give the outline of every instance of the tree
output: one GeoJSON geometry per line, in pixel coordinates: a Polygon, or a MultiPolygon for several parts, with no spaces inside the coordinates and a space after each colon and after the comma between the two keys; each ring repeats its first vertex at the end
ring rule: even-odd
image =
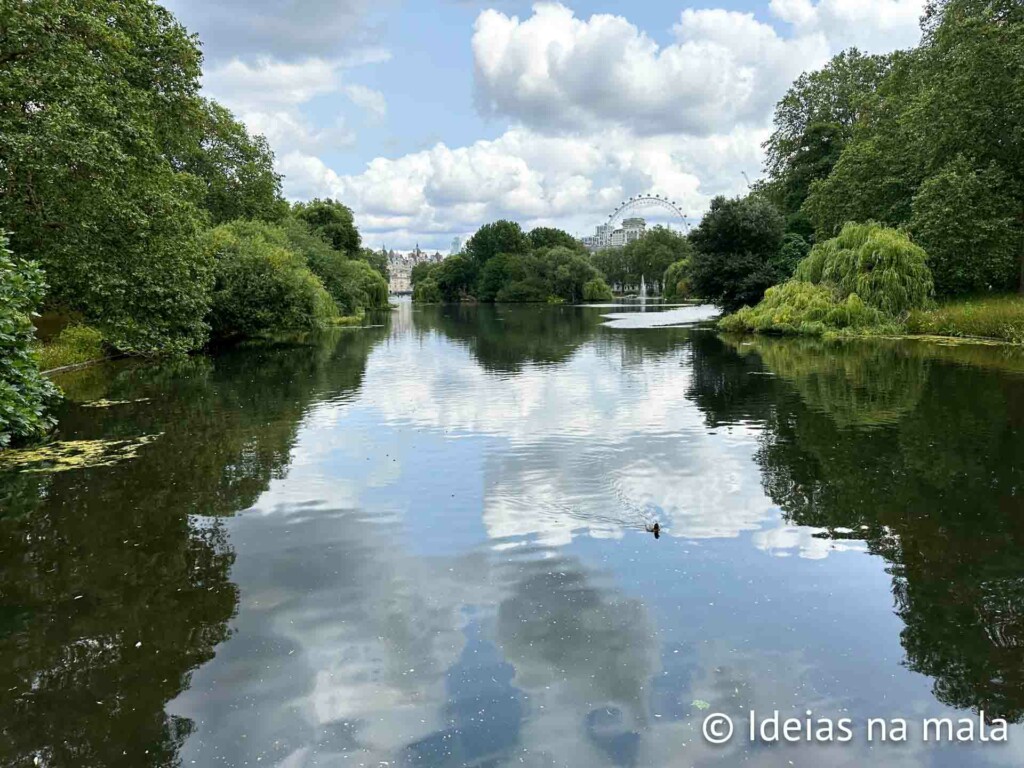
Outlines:
{"type": "Polygon", "coordinates": [[[910,227],[917,240],[927,251],[938,294],[949,295],[1012,290],[1017,282],[1018,259],[1021,237],[1017,219],[1017,201],[1005,191],[1008,185],[1004,173],[994,164],[978,173],[963,156],[958,156],[940,172],[923,183],[913,200],[913,216],[910,227]]]}
{"type": "Polygon", "coordinates": [[[671,264],[677,261],[689,259],[693,252],[693,246],[686,237],[663,227],[655,227],[647,232],[643,237],[628,244],[624,250],[624,255],[629,272],[629,283],[638,285],[642,278],[647,285],[661,289],[665,272],[671,264]]]}
{"type": "Polygon", "coordinates": [[[251,136],[243,124],[236,120],[229,110],[212,100],[198,100],[196,132],[199,138],[198,142],[189,140],[179,149],[174,166],[200,178],[206,188],[202,206],[209,214],[214,225],[237,219],[256,219],[274,222],[279,221],[288,213],[288,205],[281,196],[281,177],[274,169],[274,155],[264,136],[251,136]]]}
{"type": "Polygon", "coordinates": [[[465,244],[464,253],[479,269],[489,260],[500,253],[511,254],[521,254],[530,252],[532,248],[531,240],[523,233],[519,224],[504,219],[482,226],[465,244]]]}
{"type": "Polygon", "coordinates": [[[533,249],[547,248],[561,246],[573,249],[583,250],[582,243],[565,231],[556,228],[542,227],[538,227],[530,231],[527,235],[531,244],[533,249]]]}
{"type": "Polygon", "coordinates": [[[823,69],[801,75],[775,107],[773,133],[764,144],[769,195],[787,218],[787,227],[803,235],[811,234],[811,226],[800,210],[813,181],[827,177],[835,165],[861,114],[866,102],[889,71],[892,61],[891,57],[865,55],[854,47],[837,55],[823,69]]]}
{"type": "Polygon", "coordinates": [[[609,284],[623,288],[631,284],[631,271],[623,248],[616,247],[603,249],[593,254],[592,263],[604,276],[609,284]]]}
{"type": "Polygon", "coordinates": [[[678,300],[688,298],[690,291],[688,281],[689,259],[682,259],[671,264],[666,270],[662,280],[664,298],[668,300],[678,300]]]}
{"type": "Polygon", "coordinates": [[[8,240],[6,233],[0,230],[0,450],[13,443],[42,438],[56,423],[48,409],[57,401],[58,393],[52,382],[40,374],[38,361],[33,351],[34,333],[31,317],[41,302],[45,289],[43,275],[37,266],[23,259],[15,258],[7,246],[8,240]]]}
{"type": "Polygon", "coordinates": [[[598,276],[588,281],[583,288],[583,300],[589,302],[601,302],[612,301],[614,297],[610,288],[600,276],[598,276]]]}
{"type": "Polygon", "coordinates": [[[585,284],[599,276],[597,271],[586,256],[582,255],[578,250],[561,246],[538,250],[533,257],[539,264],[539,272],[547,277],[550,285],[550,294],[571,303],[583,301],[585,284]]]}
{"type": "Polygon", "coordinates": [[[329,199],[317,198],[308,203],[300,202],[293,205],[293,215],[307,224],[313,232],[320,234],[334,249],[355,257],[360,254],[361,238],[355,226],[353,214],[349,208],[340,202],[329,199]]]}
{"type": "Polygon", "coordinates": [[[784,234],[784,220],[778,210],[770,203],[756,196],[728,199],[720,196],[714,199],[699,226],[690,236],[696,251],[690,259],[690,284],[694,293],[731,311],[745,305],[752,306],[761,300],[766,289],[780,281],[781,273],[776,260],[784,234]]]}
{"type": "Polygon", "coordinates": [[[382,251],[377,251],[367,248],[362,248],[356,257],[367,264],[384,278],[385,282],[390,279],[388,260],[387,255],[382,251]]]}
{"type": "MultiPolygon", "coordinates": [[[[893,226],[907,225],[914,216],[913,202],[920,189],[932,178],[943,174],[942,188],[951,193],[956,183],[945,169],[951,160],[960,156],[980,179],[1001,180],[998,195],[1014,202],[1018,229],[1024,222],[1024,135],[1021,125],[1024,103],[1024,7],[1011,0],[945,0],[929,4],[924,20],[925,36],[921,47],[909,53],[895,55],[891,69],[870,100],[829,178],[814,182],[804,207],[820,236],[833,235],[847,220],[874,220],[893,226]]],[[[1017,250],[1024,290],[1024,247],[1017,250]]],[[[941,276],[940,285],[944,291],[948,277],[941,276]]],[[[935,199],[937,186],[929,194],[935,199]]]]}
{"type": "Polygon", "coordinates": [[[304,257],[284,245],[284,235],[280,230],[266,223],[238,221],[211,230],[206,236],[205,247],[215,264],[216,282],[212,297],[211,323],[215,336],[225,339],[250,338],[281,332],[313,329],[326,325],[338,317],[338,308],[328,291],[309,268],[304,257]]]}
{"type": "Polygon", "coordinates": [[[466,255],[457,254],[442,261],[431,274],[431,278],[435,281],[442,298],[446,302],[455,302],[470,295],[475,285],[478,272],[476,262],[466,255]]]}
{"type": "Polygon", "coordinates": [[[145,352],[193,349],[205,342],[207,330],[203,322],[209,302],[210,271],[198,243],[202,191],[190,175],[177,172],[170,160],[181,147],[196,139],[193,122],[180,117],[196,114],[201,58],[196,42],[164,8],[145,0],[49,0],[5,6],[2,16],[4,50],[0,60],[0,219],[12,229],[15,251],[43,266],[51,289],[46,304],[80,312],[122,350],[145,352]]]}
{"type": "Polygon", "coordinates": [[[433,262],[419,262],[412,267],[410,277],[411,282],[414,287],[419,283],[431,275],[437,264],[433,262]]]}

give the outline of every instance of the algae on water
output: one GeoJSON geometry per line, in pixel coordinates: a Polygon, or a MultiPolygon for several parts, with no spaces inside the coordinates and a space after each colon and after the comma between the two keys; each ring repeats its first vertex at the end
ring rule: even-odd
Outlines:
{"type": "Polygon", "coordinates": [[[61,441],[31,448],[3,451],[0,455],[0,471],[11,471],[31,473],[55,473],[79,469],[112,466],[135,458],[140,448],[156,440],[163,433],[159,433],[130,439],[109,439],[61,441]]]}

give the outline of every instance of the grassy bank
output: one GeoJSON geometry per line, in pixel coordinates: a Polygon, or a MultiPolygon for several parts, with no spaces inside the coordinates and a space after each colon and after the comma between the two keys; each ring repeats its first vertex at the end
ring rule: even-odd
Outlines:
{"type": "Polygon", "coordinates": [[[67,327],[51,340],[42,344],[39,353],[41,370],[48,371],[86,363],[104,358],[105,354],[102,334],[97,330],[85,325],[72,325],[67,327]]]}
{"type": "Polygon", "coordinates": [[[932,309],[911,311],[906,323],[907,333],[914,335],[925,335],[984,338],[993,339],[1018,344],[1024,344],[1024,296],[1018,295],[977,298],[944,303],[932,309]]]}

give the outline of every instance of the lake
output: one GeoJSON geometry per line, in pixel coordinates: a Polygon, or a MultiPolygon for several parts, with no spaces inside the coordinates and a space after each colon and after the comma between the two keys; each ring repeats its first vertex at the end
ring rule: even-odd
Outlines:
{"type": "Polygon", "coordinates": [[[125,361],[67,374],[59,431],[66,455],[0,474],[0,764],[15,766],[661,766],[1020,765],[1024,758],[1024,486],[1024,356],[1011,348],[887,341],[841,343],[722,337],[709,326],[707,307],[414,307],[406,302],[372,326],[160,364],[125,361]],[[852,740],[748,738],[750,714],[850,722],[852,740]],[[923,739],[923,719],[973,719],[972,743],[923,739]],[[701,731],[711,712],[733,717],[737,730],[728,744],[711,745],[701,731]],[[906,740],[867,740],[868,718],[907,720],[906,740]],[[983,742],[977,711],[1009,721],[1007,742],[983,742]]]}

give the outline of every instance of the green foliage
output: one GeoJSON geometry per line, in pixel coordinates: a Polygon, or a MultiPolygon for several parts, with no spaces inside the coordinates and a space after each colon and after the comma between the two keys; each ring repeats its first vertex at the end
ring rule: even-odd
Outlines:
{"type": "Polygon", "coordinates": [[[436,281],[431,277],[427,277],[421,279],[415,283],[412,300],[418,303],[442,303],[442,295],[436,281]]]}
{"type": "Polygon", "coordinates": [[[785,215],[788,229],[804,235],[809,234],[810,227],[801,208],[813,182],[827,177],[838,160],[842,149],[849,138],[864,103],[876,89],[890,68],[891,57],[865,55],[854,48],[836,55],[823,69],[801,75],[776,106],[774,118],[775,129],[765,144],[769,196],[785,215]]]}
{"type": "Polygon", "coordinates": [[[930,310],[919,310],[911,312],[906,323],[908,332],[913,334],[936,335],[963,337],[991,338],[1018,344],[1024,344],[1024,300],[1019,296],[1002,296],[970,299],[942,304],[930,310]]]}
{"type": "Polygon", "coordinates": [[[412,266],[410,278],[411,282],[414,287],[419,283],[431,276],[437,264],[433,262],[420,262],[412,266]]]}
{"type": "Polygon", "coordinates": [[[932,282],[925,252],[903,233],[873,224],[848,223],[838,237],[816,245],[798,267],[793,279],[769,289],[756,307],[746,307],[720,321],[720,327],[727,330],[790,334],[820,335],[837,331],[897,332],[899,319],[911,310],[925,308],[931,302],[932,282]]]}
{"type": "Polygon", "coordinates": [[[499,254],[488,261],[481,272],[477,287],[479,299],[483,301],[516,302],[543,302],[553,298],[566,302],[575,303],[585,300],[585,286],[600,275],[586,256],[579,249],[560,246],[536,250],[529,254],[499,254]]]}
{"type": "Polygon", "coordinates": [[[822,335],[829,331],[851,329],[864,329],[879,325],[884,319],[878,310],[868,306],[855,294],[841,299],[833,287],[796,280],[791,280],[768,289],[762,301],[756,307],[745,307],[721,320],[718,325],[725,331],[785,334],[822,335]]]}
{"type": "Polygon", "coordinates": [[[435,282],[444,302],[453,302],[470,297],[475,285],[477,276],[477,263],[465,254],[456,254],[442,261],[431,273],[431,277],[435,282]]]}
{"type": "Polygon", "coordinates": [[[600,276],[593,278],[584,284],[583,289],[583,300],[587,302],[602,302],[611,301],[615,298],[610,288],[600,276]]]}
{"type": "MultiPolygon", "coordinates": [[[[1011,0],[945,0],[929,4],[924,20],[925,36],[919,49],[895,56],[891,70],[862,109],[862,114],[830,177],[815,183],[804,207],[821,237],[834,234],[844,221],[872,219],[891,226],[911,224],[933,254],[937,289],[944,295],[980,289],[1000,290],[1006,286],[1009,212],[1021,227],[1020,212],[1024,206],[1024,77],[1024,6],[1011,0]]],[[[1024,249],[1016,248],[1018,264],[1024,263],[1024,249]]]]}
{"type": "Polygon", "coordinates": [[[523,233],[520,224],[505,220],[500,220],[483,226],[466,242],[464,249],[464,255],[475,264],[477,269],[481,269],[485,263],[498,254],[522,254],[529,253],[532,249],[531,239],[523,233]]]}
{"type": "Polygon", "coordinates": [[[34,264],[14,256],[8,248],[7,234],[0,230],[0,450],[14,442],[23,442],[41,438],[56,424],[48,410],[57,400],[58,392],[51,382],[40,374],[38,362],[33,350],[34,329],[30,320],[46,291],[42,271],[34,264]]]}
{"type": "Polygon", "coordinates": [[[779,274],[785,278],[791,277],[800,263],[809,253],[811,246],[801,235],[794,232],[789,232],[783,238],[781,247],[773,260],[777,268],[779,274]]]}
{"type": "Polygon", "coordinates": [[[674,262],[691,258],[694,248],[686,237],[663,227],[656,227],[646,232],[645,236],[628,244],[624,249],[624,256],[629,274],[630,283],[639,285],[642,279],[648,285],[658,289],[663,289],[662,282],[666,270],[674,262]]]}
{"type": "Polygon", "coordinates": [[[527,236],[533,249],[549,248],[559,246],[582,251],[585,250],[580,242],[568,233],[557,228],[539,227],[530,231],[527,236]]]}
{"type": "Polygon", "coordinates": [[[639,284],[639,277],[635,278],[626,257],[625,249],[620,247],[602,249],[593,254],[592,263],[604,276],[607,282],[613,285],[622,287],[639,284]]]}
{"type": "Polygon", "coordinates": [[[806,282],[828,284],[836,289],[841,299],[856,294],[868,305],[891,317],[898,317],[913,309],[920,309],[928,305],[933,294],[933,283],[924,250],[910,241],[906,234],[871,223],[861,224],[849,222],[838,236],[815,246],[808,257],[797,268],[795,278],[806,282]]]}
{"type": "Polygon", "coordinates": [[[211,222],[215,225],[242,218],[280,222],[290,208],[281,195],[281,176],[274,171],[274,155],[264,136],[251,136],[243,125],[226,108],[211,100],[202,99],[196,104],[198,141],[187,141],[174,158],[179,169],[197,176],[203,183],[205,190],[202,206],[210,215],[211,222]]]}
{"type": "Polygon", "coordinates": [[[913,216],[910,226],[917,240],[927,251],[938,295],[951,295],[1010,290],[1016,285],[1022,233],[1017,219],[1018,203],[1007,191],[1008,183],[1004,173],[994,164],[980,172],[975,171],[963,156],[959,156],[938,173],[922,184],[913,200],[913,216]]]}
{"type": "Polygon", "coordinates": [[[716,196],[698,228],[690,236],[696,251],[690,259],[690,286],[695,294],[728,310],[758,303],[766,289],[784,278],[776,261],[784,233],[784,218],[773,205],[760,197],[752,196],[730,199],[716,196]]]}
{"type": "Polygon", "coordinates": [[[338,318],[338,307],[320,281],[307,266],[305,259],[282,243],[284,236],[280,229],[266,223],[241,221],[223,225],[210,231],[206,237],[205,248],[215,263],[216,284],[213,292],[211,323],[215,336],[227,339],[256,337],[278,332],[305,330],[321,327],[338,318]]]}
{"type": "Polygon", "coordinates": [[[369,265],[373,269],[383,278],[386,284],[390,277],[387,256],[383,251],[377,251],[367,248],[362,248],[355,257],[369,265]]]}
{"type": "Polygon", "coordinates": [[[349,208],[340,202],[329,199],[316,198],[312,201],[296,203],[293,207],[293,215],[307,224],[313,232],[323,237],[334,249],[352,256],[360,255],[361,237],[355,226],[353,214],[349,208]]]}
{"type": "Polygon", "coordinates": [[[51,287],[48,304],[82,312],[119,349],[149,353],[192,349],[204,343],[208,331],[202,322],[209,300],[210,272],[197,243],[203,218],[196,204],[203,196],[193,177],[179,172],[178,156],[199,142],[196,126],[201,55],[195,41],[162,6],[140,0],[49,0],[6,5],[2,17],[4,48],[0,64],[0,218],[12,228],[15,249],[44,267],[51,287]]]}
{"type": "Polygon", "coordinates": [[[689,298],[690,291],[688,281],[689,259],[682,259],[669,265],[663,276],[663,297],[668,300],[680,300],[689,298]]]}
{"type": "Polygon", "coordinates": [[[76,324],[64,328],[57,337],[43,345],[39,353],[41,368],[45,371],[83,363],[104,358],[103,337],[101,332],[86,325],[76,324]]]}

